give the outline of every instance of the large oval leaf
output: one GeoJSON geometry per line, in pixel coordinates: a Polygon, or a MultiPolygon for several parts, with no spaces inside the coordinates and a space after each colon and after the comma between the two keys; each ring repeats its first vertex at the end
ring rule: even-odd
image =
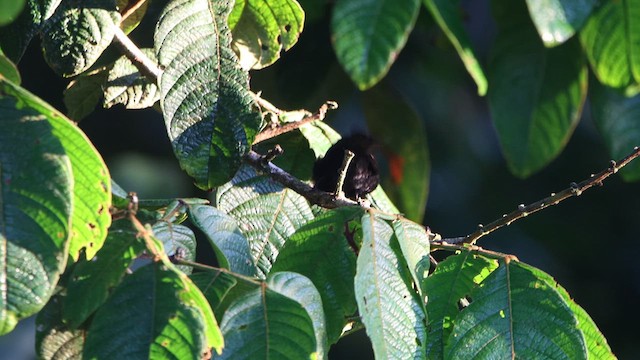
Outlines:
{"type": "Polygon", "coordinates": [[[0,133],[0,335],[10,332],[20,319],[27,317],[40,310],[48,300],[66,263],[71,226],[73,198],[73,175],[70,161],[59,139],[53,133],[53,128],[47,116],[29,103],[31,95],[0,78],[0,121],[3,129],[0,133]]]}
{"type": "Polygon", "coordinates": [[[563,43],[573,36],[581,28],[597,1],[593,0],[527,0],[526,2],[532,19],[543,42],[547,47],[552,47],[563,43]]]}
{"type": "Polygon", "coordinates": [[[71,329],[62,321],[62,306],[65,297],[59,294],[52,297],[45,307],[38,314],[36,321],[36,351],[39,359],[46,360],[78,360],[82,359],[82,350],[86,333],[86,329],[71,329]]]}
{"type": "Polygon", "coordinates": [[[355,259],[354,249],[349,246],[347,235],[353,239],[354,234],[349,230],[349,221],[361,217],[362,209],[358,207],[350,207],[330,210],[309,222],[295,232],[286,242],[273,266],[272,271],[291,271],[304,275],[312,281],[318,290],[321,296],[327,323],[327,334],[330,345],[337,342],[345,325],[347,317],[352,315],[357,311],[354,293],[355,259]]]}
{"type": "MultiPolygon", "coordinates": [[[[190,298],[194,296],[202,296],[199,291],[186,277],[159,263],[154,263],[140,269],[123,281],[96,314],[89,329],[82,358],[89,359],[98,358],[102,359],[123,358],[134,360],[154,358],[199,359],[208,349],[207,332],[220,330],[206,328],[206,311],[190,298]]],[[[216,346],[220,351],[222,338],[216,346]]]]}
{"type": "Polygon", "coordinates": [[[299,302],[265,286],[261,287],[236,300],[226,311],[220,325],[225,341],[225,348],[220,359],[289,359],[293,360],[314,358],[311,356],[318,351],[314,331],[314,325],[307,311],[299,302]]]}
{"type": "Polygon", "coordinates": [[[248,276],[255,276],[256,272],[256,267],[253,261],[247,239],[242,235],[234,218],[211,206],[203,205],[190,205],[189,212],[191,222],[203,232],[213,247],[219,264],[233,272],[248,276]]]}
{"type": "Polygon", "coordinates": [[[524,3],[514,2],[501,2],[499,6],[494,6],[496,18],[499,25],[499,32],[493,51],[493,60],[490,65],[490,77],[489,104],[491,113],[508,166],[513,174],[520,177],[526,177],[544,167],[560,153],[568,141],[580,117],[587,91],[587,68],[578,43],[575,39],[552,49],[546,49],[538,37],[528,17],[524,3]]]}
{"type": "Polygon", "coordinates": [[[265,278],[271,268],[287,238],[313,217],[309,204],[303,197],[279,184],[264,175],[258,175],[253,168],[244,165],[231,182],[219,188],[216,195],[217,208],[234,217],[238,223],[240,230],[249,242],[252,258],[257,267],[259,277],[265,278]]]}
{"type": "Polygon", "coordinates": [[[419,359],[424,358],[426,335],[425,315],[422,305],[411,287],[411,275],[401,259],[401,252],[391,226],[384,220],[380,219],[372,211],[362,216],[363,241],[357,262],[357,271],[355,279],[355,291],[359,311],[368,335],[371,340],[376,359],[419,359]]]}
{"type": "Polygon", "coordinates": [[[338,0],[334,6],[331,22],[333,44],[338,60],[355,83],[362,90],[372,87],[386,74],[404,45],[413,27],[419,11],[420,5],[420,0],[338,0]]]}
{"type": "MultiPolygon", "coordinates": [[[[146,76],[142,75],[133,63],[127,57],[123,56],[116,61],[108,72],[108,76],[104,85],[104,107],[108,108],[117,104],[122,104],[128,109],[141,109],[153,106],[159,99],[159,95],[157,85],[149,80],[146,76]]],[[[155,60],[155,52],[151,49],[141,49],[142,53],[146,54],[150,59],[155,60]]]]}
{"type": "Polygon", "coordinates": [[[493,271],[471,295],[472,303],[462,311],[456,319],[445,350],[445,358],[471,359],[491,356],[497,358],[514,358],[533,359],[537,358],[556,359],[587,359],[587,352],[584,338],[578,327],[578,321],[566,302],[552,286],[539,278],[539,270],[515,261],[502,261],[497,269],[493,271]]]}
{"type": "Polygon", "coordinates": [[[640,24],[637,20],[640,16],[640,0],[628,0],[626,1],[605,1],[592,13],[580,33],[580,39],[595,75],[601,83],[615,88],[625,87],[635,82],[640,82],[640,48],[638,44],[640,40],[640,24]]]}
{"type": "Polygon", "coordinates": [[[433,274],[427,278],[423,285],[428,298],[427,306],[428,324],[429,332],[427,338],[427,355],[429,359],[443,359],[445,341],[448,337],[453,327],[453,322],[459,311],[459,300],[468,297],[471,293],[498,265],[497,261],[488,259],[474,255],[470,252],[463,253],[450,256],[438,264],[433,274]]]}
{"type": "Polygon", "coordinates": [[[119,23],[121,16],[117,10],[115,0],[66,0],[58,7],[52,17],[47,20],[43,27],[42,42],[45,59],[54,71],[63,76],[74,76],[88,69],[100,56],[105,49],[110,45],[115,33],[114,29],[119,23]]]}
{"type": "Polygon", "coordinates": [[[260,69],[272,64],[280,57],[280,53],[289,49],[296,43],[304,25],[304,13],[300,5],[294,0],[239,0],[235,2],[233,10],[229,16],[229,26],[232,30],[233,41],[232,45],[239,57],[243,68],[247,70],[252,69],[260,69]]]}
{"type": "Polygon", "coordinates": [[[155,33],[155,48],[160,64],[164,69],[159,80],[161,98],[160,102],[169,136],[175,153],[183,169],[194,178],[200,188],[209,189],[223,184],[231,179],[240,166],[242,156],[248,152],[262,120],[248,89],[248,74],[241,69],[236,56],[230,46],[231,34],[227,25],[227,18],[231,9],[228,1],[186,0],[173,0],[164,8],[155,33]]]}

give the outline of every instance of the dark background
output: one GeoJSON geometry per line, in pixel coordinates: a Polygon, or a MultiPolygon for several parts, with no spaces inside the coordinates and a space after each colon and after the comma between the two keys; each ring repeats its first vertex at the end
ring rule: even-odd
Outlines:
{"type": "MultiPolygon", "coordinates": [[[[573,181],[580,181],[608,166],[609,155],[591,120],[587,104],[580,123],[563,153],[542,171],[525,180],[513,177],[507,170],[488,111],[486,99],[478,96],[474,85],[455,52],[425,10],[421,8],[421,14],[412,35],[382,85],[393,89],[410,103],[424,121],[431,159],[430,189],[424,224],[446,237],[461,236],[474,231],[478,223],[487,223],[514,209],[521,203],[530,203],[566,188],[573,181]]],[[[640,184],[624,182],[614,175],[603,186],[519,221],[480,240],[479,245],[489,249],[514,254],[521,260],[550,273],[592,317],[619,358],[632,359],[640,353],[635,324],[640,323],[640,312],[637,307],[640,291],[640,269],[636,265],[640,247],[637,240],[640,229],[640,184]]],[[[108,110],[100,109],[79,124],[105,158],[115,180],[127,190],[136,191],[142,197],[165,197],[208,196],[193,187],[189,178],[181,172],[173,155],[161,115],[153,110],[126,111],[117,107],[108,110]]],[[[344,134],[363,127],[363,118],[359,93],[337,64],[331,47],[327,13],[309,11],[305,28],[298,44],[273,66],[252,74],[252,91],[263,91],[262,96],[283,109],[315,109],[326,100],[337,100],[341,107],[329,115],[327,121],[344,134]]],[[[42,58],[38,42],[33,42],[20,63],[23,86],[63,111],[62,94],[67,82],[53,74],[42,58]]],[[[466,27],[482,61],[486,67],[494,32],[488,1],[462,1],[466,27]]],[[[33,348],[33,328],[28,320],[18,330],[0,339],[0,359],[29,359],[28,350],[33,348]]],[[[363,331],[342,339],[331,351],[330,358],[373,358],[363,331]]],[[[154,24],[145,23],[131,35],[138,44],[149,46],[154,24]]],[[[162,1],[152,4],[150,16],[158,12],[162,1]]],[[[390,126],[402,126],[402,119],[389,119],[390,126]]],[[[203,246],[198,249],[205,255],[210,251],[203,246]]]]}

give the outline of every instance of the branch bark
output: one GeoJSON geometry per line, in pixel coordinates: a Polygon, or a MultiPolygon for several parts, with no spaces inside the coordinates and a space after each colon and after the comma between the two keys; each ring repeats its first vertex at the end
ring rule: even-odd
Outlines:
{"type": "Polygon", "coordinates": [[[625,166],[640,155],[640,147],[635,147],[632,153],[617,162],[612,160],[609,167],[597,174],[592,174],[590,178],[578,183],[571,183],[569,187],[557,193],[553,193],[549,196],[541,200],[535,202],[528,205],[520,204],[515,211],[504,215],[500,218],[486,225],[479,225],[476,231],[466,236],[453,238],[446,238],[438,241],[443,244],[459,244],[464,243],[473,244],[480,238],[504,226],[507,226],[517,220],[544,209],[574,196],[579,196],[585,191],[597,185],[602,186],[604,180],[625,166]]]}

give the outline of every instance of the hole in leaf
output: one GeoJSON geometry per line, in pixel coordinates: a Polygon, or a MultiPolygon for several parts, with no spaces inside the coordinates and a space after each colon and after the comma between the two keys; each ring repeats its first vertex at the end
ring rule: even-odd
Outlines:
{"type": "Polygon", "coordinates": [[[282,44],[282,42],[281,35],[278,35],[277,39],[276,39],[278,43],[278,44],[282,44]]]}
{"type": "Polygon", "coordinates": [[[248,327],[246,326],[248,325],[244,324],[239,326],[239,330],[244,330],[248,327]]]}
{"type": "Polygon", "coordinates": [[[87,224],[90,229],[93,230],[97,227],[96,226],[94,223],[89,223],[87,224]]]}
{"type": "Polygon", "coordinates": [[[290,24],[286,24],[284,28],[286,32],[289,32],[291,30],[291,26],[290,24]]]}
{"type": "Polygon", "coordinates": [[[328,231],[330,232],[334,232],[334,227],[335,226],[331,225],[328,227],[328,231]]]}
{"type": "Polygon", "coordinates": [[[269,46],[266,44],[262,44],[261,47],[262,50],[265,51],[269,49],[269,46]]]}

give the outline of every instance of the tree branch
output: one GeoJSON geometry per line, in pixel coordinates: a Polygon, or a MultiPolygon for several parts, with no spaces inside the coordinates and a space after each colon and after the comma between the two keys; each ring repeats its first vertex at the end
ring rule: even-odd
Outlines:
{"type": "MultiPolygon", "coordinates": [[[[275,127],[266,129],[256,135],[253,143],[254,145],[261,142],[277,136],[284,133],[292,131],[308,123],[315,121],[320,121],[324,119],[328,110],[336,109],[338,104],[332,101],[327,101],[321,106],[315,114],[305,117],[299,121],[291,122],[275,127]]],[[[256,95],[256,101],[265,109],[278,115],[283,113],[283,111],[274,107],[263,99],[256,95]]]]}
{"type": "Polygon", "coordinates": [[[482,255],[489,258],[496,259],[504,259],[507,261],[514,260],[518,261],[518,258],[514,255],[502,253],[484,249],[479,246],[471,244],[460,244],[438,243],[434,243],[431,247],[432,251],[438,250],[459,251],[469,251],[476,254],[482,255]]]}
{"type": "Polygon", "coordinates": [[[120,48],[123,53],[143,75],[150,79],[153,82],[157,84],[161,71],[157,64],[143,53],[128,37],[119,26],[114,26],[115,32],[115,39],[120,48]]]}
{"type": "Polygon", "coordinates": [[[466,243],[473,244],[480,238],[504,226],[508,226],[515,221],[528,215],[544,209],[550,206],[555,205],[568,198],[581,195],[583,192],[596,185],[602,186],[604,180],[625,166],[640,155],[640,148],[635,146],[634,151],[618,162],[612,160],[608,169],[604,170],[597,174],[592,174],[590,178],[578,183],[571,183],[569,188],[563,190],[557,193],[553,193],[549,196],[543,199],[526,206],[523,204],[519,205],[516,210],[508,214],[503,215],[501,218],[494,221],[485,226],[479,225],[478,230],[466,236],[454,238],[448,238],[440,240],[440,244],[457,244],[466,243]]]}
{"type": "Polygon", "coordinates": [[[251,166],[269,175],[274,180],[286,187],[291,189],[305,198],[312,203],[325,208],[335,208],[345,206],[360,206],[358,203],[347,198],[339,198],[330,193],[315,189],[309,185],[305,183],[273,164],[269,162],[261,155],[251,150],[244,158],[245,162],[251,166]]]}

